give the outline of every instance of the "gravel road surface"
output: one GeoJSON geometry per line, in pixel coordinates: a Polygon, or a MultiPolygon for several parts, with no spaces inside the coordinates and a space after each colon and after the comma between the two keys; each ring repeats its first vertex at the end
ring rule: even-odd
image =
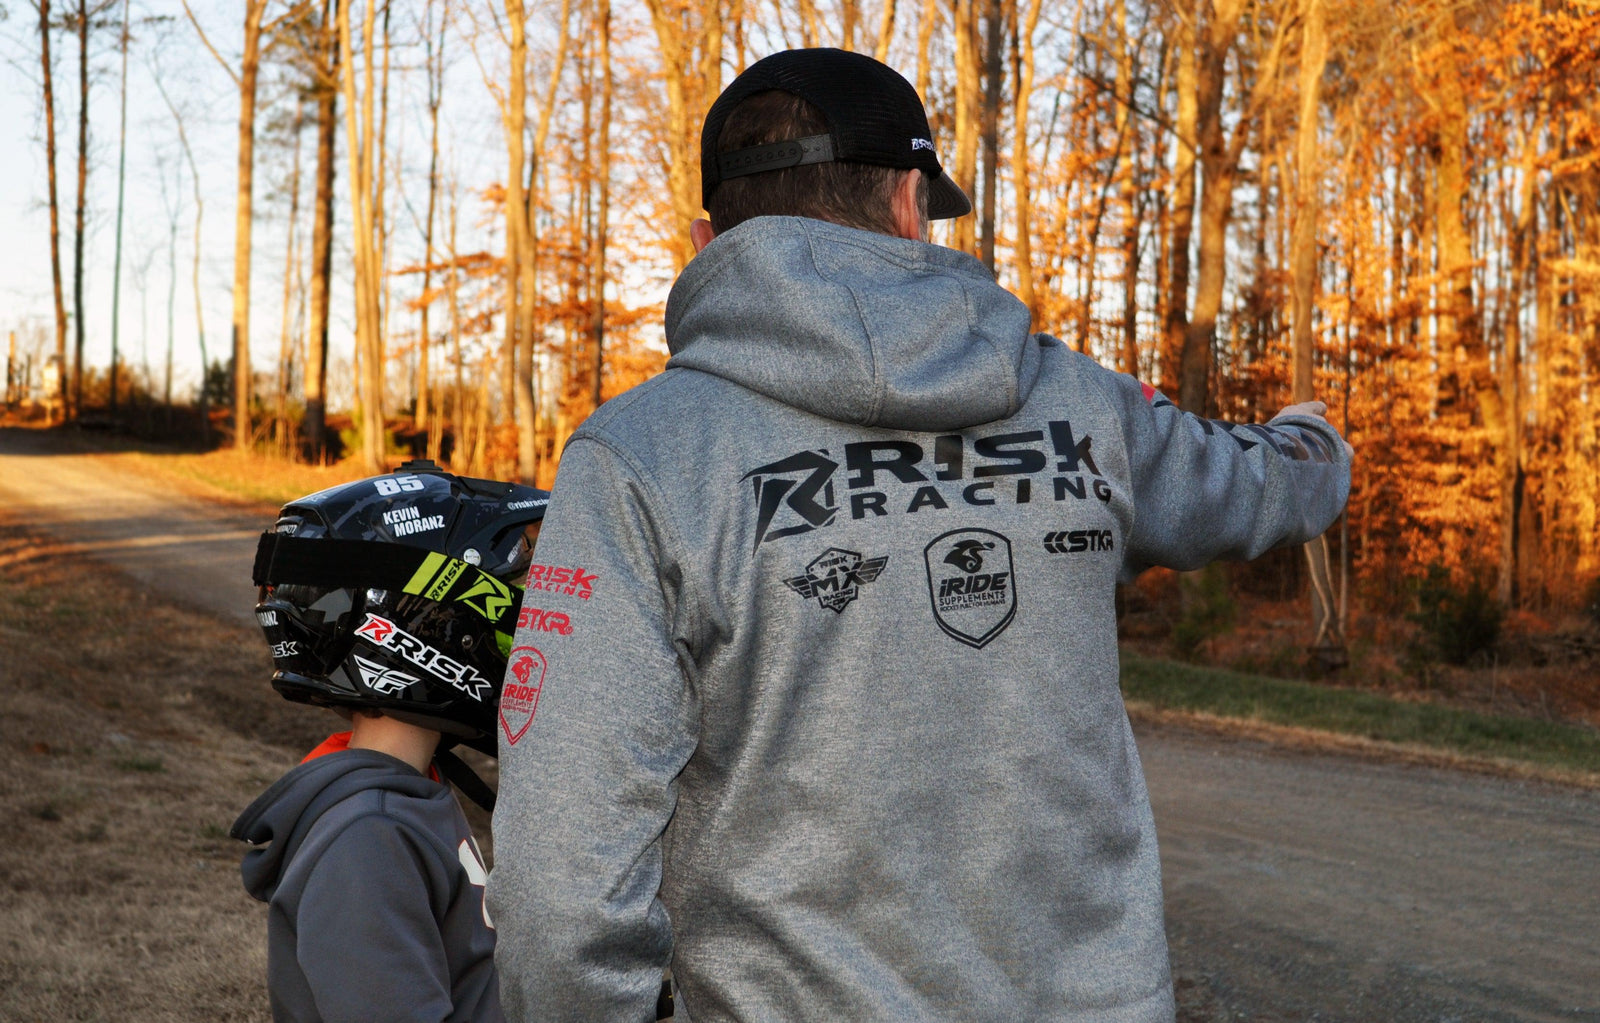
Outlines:
{"type": "MultiPolygon", "coordinates": [[[[1182,1021],[1600,1021],[1600,795],[1560,787],[1333,756],[1311,755],[1165,728],[1141,733],[1140,744],[1161,839],[1172,954],[1182,1021]]],[[[66,452],[58,441],[37,431],[0,429],[0,507],[132,576],[160,594],[253,626],[249,574],[256,536],[271,519],[177,495],[145,478],[119,472],[113,459],[66,452]]]]}

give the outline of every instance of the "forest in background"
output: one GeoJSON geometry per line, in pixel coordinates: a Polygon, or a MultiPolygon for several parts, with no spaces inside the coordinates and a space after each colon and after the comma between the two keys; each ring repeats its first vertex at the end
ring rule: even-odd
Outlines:
{"type": "MultiPolygon", "coordinates": [[[[52,232],[30,243],[53,262],[56,316],[34,366],[56,358],[54,413],[69,418],[179,405],[218,442],[316,461],[341,452],[377,472],[401,443],[466,472],[551,483],[563,441],[597,404],[660,370],[663,287],[691,256],[686,226],[699,212],[698,135],[705,108],[742,67],[781,46],[836,45],[872,54],[901,70],[927,100],[942,163],[975,200],[976,215],[936,226],[934,240],[976,254],[1032,309],[1035,328],[1160,387],[1184,408],[1226,420],[1264,419],[1292,400],[1319,397],[1358,450],[1348,517],[1311,563],[1314,595],[1331,608],[1342,571],[1364,607],[1395,613],[1430,576],[1483,587],[1501,608],[1575,609],[1600,597],[1600,165],[1600,0],[1426,0],[1398,6],[1339,0],[652,0],[306,2],[239,0],[232,23],[191,10],[134,18],[127,0],[30,0],[9,10],[33,18],[52,232]],[[168,369],[84,365],[81,293],[87,106],[59,110],[52,82],[87,72],[90,33],[116,38],[113,63],[151,39],[207,50],[238,86],[233,322],[212,328],[200,393],[174,396],[168,369]],[[493,184],[468,186],[440,155],[439,124],[488,108],[501,125],[493,184]],[[352,325],[352,357],[331,359],[330,323],[352,325]],[[278,252],[251,242],[265,218],[283,219],[278,252]]],[[[172,244],[204,215],[177,82],[158,80],[186,158],[175,177],[196,201],[170,207],[172,244]]]]}

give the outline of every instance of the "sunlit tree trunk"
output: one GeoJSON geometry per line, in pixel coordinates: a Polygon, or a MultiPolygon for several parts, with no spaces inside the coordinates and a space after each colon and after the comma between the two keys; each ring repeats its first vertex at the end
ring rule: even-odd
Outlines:
{"type": "Polygon", "coordinates": [[[1016,224],[1015,260],[1018,277],[1018,296],[1029,309],[1033,327],[1039,327],[1039,314],[1032,249],[1032,185],[1028,131],[1035,73],[1034,38],[1043,0],[1028,0],[1026,10],[1015,32],[1012,49],[1014,86],[1013,143],[1011,159],[1012,181],[1015,194],[1016,224]]]}
{"type": "Polygon", "coordinates": [[[83,293],[84,274],[85,218],[89,164],[88,143],[89,109],[88,36],[92,13],[86,0],[80,0],[73,16],[79,47],[79,103],[73,282],[74,304],[73,320],[74,352],[72,372],[71,415],[75,418],[82,413],[82,387],[85,329],[83,293]]]}
{"type": "Polygon", "coordinates": [[[56,148],[55,111],[53,88],[53,65],[50,53],[50,0],[38,0],[43,105],[44,109],[51,261],[54,307],[55,353],[58,361],[57,388],[52,413],[56,416],[62,415],[67,407],[67,316],[64,299],[64,285],[61,265],[56,148]]]}
{"type": "MultiPolygon", "coordinates": [[[[979,109],[982,96],[982,58],[979,43],[977,0],[951,0],[952,28],[955,38],[954,155],[952,177],[968,196],[976,194],[976,171],[980,121],[979,109]]],[[[977,226],[973,217],[962,217],[951,222],[949,243],[952,248],[971,253],[975,252],[977,244],[977,226]]]]}
{"type": "Polygon", "coordinates": [[[981,145],[984,168],[984,179],[980,212],[980,258],[992,274],[995,270],[994,256],[999,142],[999,113],[1003,88],[1001,52],[1006,12],[1001,0],[985,0],[984,27],[984,87],[981,130],[981,145]]]}
{"type": "MultiPolygon", "coordinates": [[[[1173,32],[1178,50],[1175,82],[1176,110],[1172,196],[1168,218],[1169,238],[1167,245],[1170,270],[1166,290],[1165,344],[1162,353],[1162,380],[1169,397],[1177,398],[1180,393],[1182,357],[1189,328],[1190,253],[1196,189],[1196,155],[1198,123],[1196,40],[1192,21],[1179,17],[1173,32]]],[[[1205,409],[1192,409],[1202,415],[1205,409]]]]}
{"type": "MultiPolygon", "coordinates": [[[[1296,173],[1292,249],[1293,289],[1293,368],[1291,400],[1298,403],[1316,399],[1313,377],[1315,342],[1313,322],[1318,274],[1318,231],[1321,181],[1319,139],[1320,84],[1327,57],[1328,45],[1322,0],[1303,0],[1298,122],[1296,132],[1296,173]]],[[[1311,585],[1313,637],[1312,647],[1328,668],[1344,664],[1344,624],[1339,618],[1327,538],[1323,534],[1304,546],[1311,585]]]]}
{"type": "Polygon", "coordinates": [[[260,54],[261,27],[267,0],[246,0],[244,42],[239,74],[240,108],[238,131],[238,178],[236,203],[233,300],[234,403],[234,447],[247,450],[251,442],[252,371],[250,357],[249,314],[252,227],[254,127],[260,54]]]}
{"type": "Polygon", "coordinates": [[[674,218],[665,240],[676,272],[681,270],[694,255],[688,236],[688,225],[701,211],[698,141],[700,128],[707,108],[721,90],[722,0],[708,0],[698,5],[687,0],[646,0],[664,67],[668,110],[666,130],[669,161],[666,168],[674,218]]]}
{"type": "Polygon", "coordinates": [[[335,141],[338,119],[337,107],[341,66],[337,21],[338,0],[328,0],[324,4],[318,38],[320,59],[316,68],[317,136],[316,190],[311,252],[312,271],[309,284],[308,339],[304,386],[306,403],[305,433],[312,460],[321,465],[326,455],[327,352],[331,289],[335,180],[336,174],[335,141]]]}
{"type": "Polygon", "coordinates": [[[591,273],[590,290],[592,306],[591,332],[594,355],[592,402],[597,409],[602,401],[605,331],[605,289],[607,281],[606,265],[610,193],[610,123],[612,115],[613,81],[611,58],[611,0],[597,0],[596,25],[598,36],[601,83],[601,110],[597,135],[598,191],[594,229],[595,243],[590,266],[591,273]]]}
{"type": "Polygon", "coordinates": [[[281,296],[280,325],[280,344],[276,368],[273,437],[274,448],[282,455],[287,455],[290,444],[288,397],[291,382],[294,340],[291,319],[291,303],[294,291],[295,269],[299,262],[297,236],[301,167],[301,139],[304,122],[304,102],[297,105],[291,128],[293,140],[289,189],[290,203],[286,240],[284,277],[281,296]]]}
{"type": "MultiPolygon", "coordinates": [[[[440,13],[440,27],[436,46],[431,29],[425,29],[427,89],[430,123],[430,150],[428,180],[428,199],[424,224],[424,264],[421,307],[419,311],[419,344],[417,374],[417,392],[414,420],[415,429],[426,432],[430,459],[437,454],[438,417],[430,413],[434,399],[431,384],[432,339],[429,318],[432,303],[431,286],[435,260],[433,237],[438,188],[439,130],[439,112],[442,100],[445,35],[449,19],[448,0],[440,13]]],[[[433,7],[431,0],[426,11],[431,22],[433,7]]]]}
{"type": "Polygon", "coordinates": [[[111,362],[109,372],[109,399],[110,413],[115,417],[118,405],[120,317],[120,275],[122,252],[127,143],[126,123],[127,119],[127,67],[129,44],[129,0],[123,0],[123,19],[119,37],[119,47],[121,52],[119,102],[118,184],[115,223],[112,314],[111,321],[111,362]]]}
{"type": "Polygon", "coordinates": [[[383,367],[378,335],[382,321],[379,305],[380,261],[375,247],[376,233],[373,198],[375,148],[374,85],[375,61],[374,44],[375,4],[370,0],[363,12],[363,97],[358,108],[355,82],[354,55],[348,2],[337,11],[349,172],[349,189],[352,213],[357,355],[361,364],[358,372],[363,462],[368,472],[376,473],[384,470],[383,367]]]}

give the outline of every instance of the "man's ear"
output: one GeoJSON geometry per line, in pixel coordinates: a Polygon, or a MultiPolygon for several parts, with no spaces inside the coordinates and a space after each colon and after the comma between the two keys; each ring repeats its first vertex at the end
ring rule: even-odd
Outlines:
{"type": "Polygon", "coordinates": [[[927,224],[918,200],[918,192],[922,177],[921,169],[911,169],[902,176],[894,192],[891,211],[896,229],[896,236],[909,240],[927,241],[927,224]]]}
{"type": "Polygon", "coordinates": [[[709,221],[703,218],[699,218],[692,221],[689,232],[691,241],[697,254],[701,251],[716,237],[716,233],[709,221]]]}

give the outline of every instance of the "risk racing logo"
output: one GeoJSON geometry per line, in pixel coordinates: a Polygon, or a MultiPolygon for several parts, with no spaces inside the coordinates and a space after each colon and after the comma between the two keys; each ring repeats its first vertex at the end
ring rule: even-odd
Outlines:
{"type": "Polygon", "coordinates": [[[767,540],[806,532],[831,524],[838,511],[832,475],[839,467],[824,448],[813,451],[803,451],[746,473],[743,480],[752,482],[758,510],[754,550],[767,540]]]}
{"type": "Polygon", "coordinates": [[[980,650],[1008,627],[1017,612],[1011,545],[1004,535],[986,529],[970,528],[950,531],[934,539],[924,550],[932,613],[941,631],[964,644],[980,650]]]}
{"type": "Polygon", "coordinates": [[[544,655],[536,648],[529,646],[513,648],[508,659],[508,677],[502,690],[499,708],[499,719],[507,744],[515,745],[527,731],[535,714],[547,667],[544,655]]]}
{"type": "Polygon", "coordinates": [[[369,612],[363,625],[355,630],[356,635],[381,648],[395,651],[415,665],[446,681],[465,694],[480,702],[492,695],[493,684],[474,668],[448,657],[435,648],[400,628],[392,622],[369,612]]]}
{"type": "Polygon", "coordinates": [[[863,559],[861,553],[830,547],[808,565],[804,574],[784,579],[785,585],[805,599],[815,598],[821,607],[839,613],[858,596],[862,586],[876,580],[883,570],[888,559],[884,556],[863,559]]]}

